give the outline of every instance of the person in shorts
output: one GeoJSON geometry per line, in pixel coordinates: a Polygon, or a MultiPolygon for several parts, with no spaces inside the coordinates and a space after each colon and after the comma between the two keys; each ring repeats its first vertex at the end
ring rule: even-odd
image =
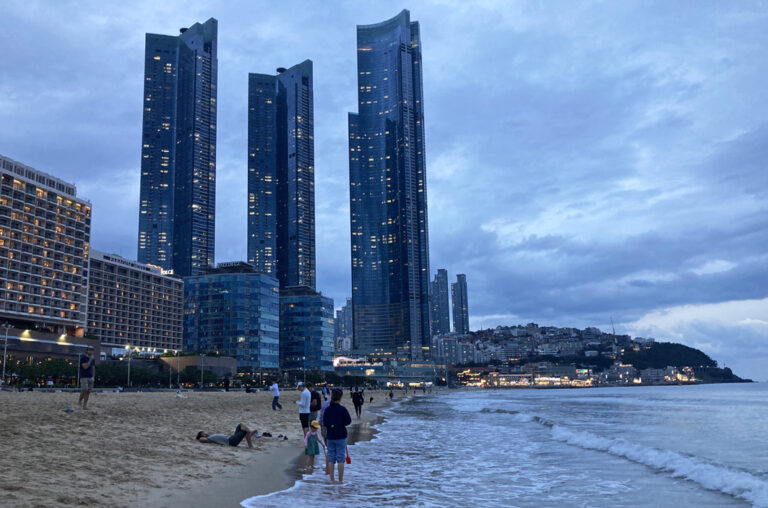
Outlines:
{"type": "Polygon", "coordinates": [[[86,409],[90,394],[94,387],[95,369],[95,361],[93,348],[87,350],[85,355],[81,355],[79,361],[79,370],[81,393],[78,402],[82,409],[86,409]]]}
{"type": "Polygon", "coordinates": [[[237,425],[234,434],[230,435],[222,434],[208,434],[202,431],[198,432],[196,439],[203,443],[212,443],[227,446],[237,447],[244,438],[246,440],[248,448],[253,448],[252,437],[259,437],[259,436],[256,430],[251,430],[242,423],[237,425]]]}
{"type": "Polygon", "coordinates": [[[323,426],[327,428],[327,440],[326,442],[328,455],[327,460],[327,468],[331,483],[335,483],[333,464],[337,464],[338,472],[338,482],[343,483],[344,468],[346,457],[346,449],[348,433],[346,427],[351,424],[351,416],[345,407],[341,405],[341,399],[343,394],[342,390],[334,389],[331,394],[331,403],[325,410],[323,414],[323,426]]]}

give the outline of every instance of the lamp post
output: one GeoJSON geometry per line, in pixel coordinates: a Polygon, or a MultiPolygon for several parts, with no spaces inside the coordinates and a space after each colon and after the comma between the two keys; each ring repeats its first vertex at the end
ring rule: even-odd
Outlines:
{"type": "Polygon", "coordinates": [[[130,373],[131,363],[132,351],[130,345],[126,345],[125,348],[127,350],[128,356],[129,361],[128,361],[127,382],[127,387],[130,387],[131,384],[130,379],[130,373]]]}
{"type": "Polygon", "coordinates": [[[176,351],[177,361],[177,386],[180,390],[180,351],[178,350],[176,351]]]}
{"type": "Polygon", "coordinates": [[[5,333],[4,350],[3,356],[2,375],[0,379],[0,386],[4,385],[5,381],[6,360],[7,354],[8,332],[11,327],[10,323],[5,323],[2,325],[5,329],[5,333]]]}
{"type": "Polygon", "coordinates": [[[201,353],[200,357],[201,375],[200,388],[201,390],[203,389],[203,385],[204,363],[204,357],[201,353]]]}

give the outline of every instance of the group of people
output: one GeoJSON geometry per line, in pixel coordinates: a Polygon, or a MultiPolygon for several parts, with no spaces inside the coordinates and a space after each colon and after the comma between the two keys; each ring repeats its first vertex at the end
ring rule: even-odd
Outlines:
{"type": "MultiPolygon", "coordinates": [[[[329,475],[332,483],[336,482],[335,473],[338,472],[338,482],[343,484],[344,466],[348,458],[347,449],[347,426],[353,422],[348,411],[341,403],[343,392],[339,389],[330,390],[325,385],[322,397],[311,382],[299,383],[300,397],[296,402],[299,412],[299,418],[304,438],[304,454],[307,458],[307,470],[314,470],[315,457],[320,454],[321,446],[325,453],[325,473],[329,475]]],[[[239,424],[232,435],[220,434],[209,434],[202,431],[198,432],[196,439],[201,442],[232,446],[238,446],[245,438],[248,448],[252,448],[252,437],[259,437],[255,430],[251,430],[243,424],[239,424]]],[[[276,379],[269,388],[273,393],[272,410],[283,410],[279,401],[280,395],[278,382],[276,379]]]]}

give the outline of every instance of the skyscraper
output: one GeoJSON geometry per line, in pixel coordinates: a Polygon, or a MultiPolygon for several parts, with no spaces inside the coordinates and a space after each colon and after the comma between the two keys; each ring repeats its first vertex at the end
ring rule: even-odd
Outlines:
{"type": "Polygon", "coordinates": [[[396,354],[398,358],[420,359],[430,355],[428,219],[424,143],[424,122],[422,92],[421,50],[418,22],[410,22],[410,12],[404,10],[393,18],[378,24],[357,26],[358,113],[349,113],[349,141],[352,281],[354,347],[360,351],[396,354]]]}
{"type": "Polygon", "coordinates": [[[469,331],[468,304],[466,274],[457,274],[457,282],[451,284],[453,320],[454,332],[458,334],[467,334],[469,331]]]}
{"type": "Polygon", "coordinates": [[[159,266],[183,276],[200,274],[214,263],[215,211],[217,60],[217,20],[211,18],[203,24],[197,23],[189,28],[182,28],[178,36],[146,34],[139,231],[138,238],[138,262],[159,266]]]}
{"type": "Polygon", "coordinates": [[[281,287],[305,286],[316,289],[315,258],[313,75],[311,60],[305,61],[288,69],[278,68],[278,75],[249,74],[248,157],[248,262],[260,271],[277,277],[281,287]]]}
{"type": "Polygon", "coordinates": [[[439,268],[431,285],[430,301],[431,303],[431,331],[433,337],[450,333],[450,312],[449,289],[448,283],[447,270],[439,268]]]}

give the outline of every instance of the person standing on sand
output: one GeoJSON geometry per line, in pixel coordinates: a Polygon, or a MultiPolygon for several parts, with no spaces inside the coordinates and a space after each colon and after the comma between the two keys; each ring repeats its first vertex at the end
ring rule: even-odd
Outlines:
{"type": "Polygon", "coordinates": [[[306,434],[309,428],[309,421],[311,397],[311,394],[307,387],[310,383],[305,384],[299,383],[301,391],[300,398],[296,403],[299,407],[299,417],[302,427],[302,434],[306,434]]]}
{"type": "Polygon", "coordinates": [[[334,389],[331,395],[331,402],[328,408],[323,412],[323,424],[327,431],[327,440],[328,462],[330,465],[330,482],[335,484],[333,464],[338,464],[338,477],[339,483],[343,483],[343,476],[346,457],[347,435],[346,426],[350,425],[352,421],[349,413],[345,407],[340,404],[343,394],[342,390],[334,389]]]}
{"type": "Polygon", "coordinates": [[[314,421],[317,420],[318,412],[320,411],[322,404],[322,400],[320,394],[311,383],[308,383],[307,386],[310,392],[311,397],[310,406],[310,421],[314,421]]]}
{"type": "Polygon", "coordinates": [[[82,409],[86,409],[90,394],[94,387],[95,369],[95,363],[94,352],[92,348],[88,348],[85,355],[81,355],[79,361],[79,369],[81,393],[78,402],[82,409]]]}
{"type": "Polygon", "coordinates": [[[273,411],[278,409],[282,410],[282,406],[279,402],[279,398],[280,394],[278,385],[278,381],[276,378],[273,383],[269,388],[272,392],[273,396],[272,407],[273,411]]]}

